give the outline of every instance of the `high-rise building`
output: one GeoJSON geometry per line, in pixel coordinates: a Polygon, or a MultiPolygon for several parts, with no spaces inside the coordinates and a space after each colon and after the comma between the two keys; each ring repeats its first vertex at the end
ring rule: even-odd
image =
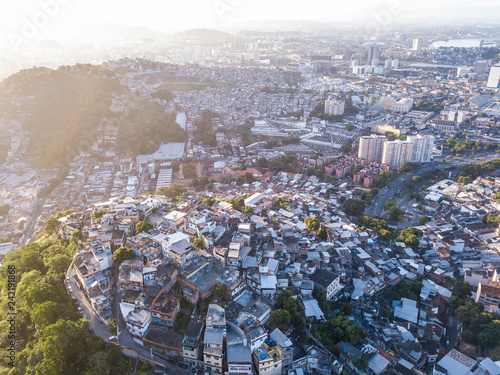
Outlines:
{"type": "Polygon", "coordinates": [[[368,45],[367,50],[367,65],[369,65],[369,66],[373,65],[373,59],[378,59],[379,47],[379,46],[375,44],[370,44],[372,45],[368,45]]]}
{"type": "Polygon", "coordinates": [[[422,46],[422,39],[420,38],[415,38],[414,40],[413,38],[413,43],[412,50],[416,51],[421,50],[422,46]]]}
{"type": "Polygon", "coordinates": [[[369,162],[373,161],[378,162],[382,161],[382,159],[384,144],[387,140],[387,137],[384,135],[374,135],[360,137],[358,157],[366,160],[369,162]]]}
{"type": "Polygon", "coordinates": [[[488,67],[488,62],[486,61],[477,61],[474,69],[475,73],[480,75],[485,74],[486,74],[488,67]]]}
{"type": "Polygon", "coordinates": [[[345,106],[345,101],[343,100],[339,100],[335,98],[331,97],[329,97],[325,102],[325,111],[324,109],[325,114],[339,116],[344,114],[345,106]]]}
{"type": "Polygon", "coordinates": [[[399,67],[399,59],[394,59],[392,62],[392,68],[394,69],[398,69],[399,67]]]}
{"type": "Polygon", "coordinates": [[[487,84],[488,89],[489,88],[500,88],[500,64],[497,64],[491,67],[487,84]]]}
{"type": "Polygon", "coordinates": [[[421,134],[413,136],[408,136],[407,141],[411,142],[413,145],[411,160],[410,161],[419,163],[430,162],[431,160],[432,152],[434,145],[434,137],[430,135],[419,135],[421,134]]]}
{"type": "Polygon", "coordinates": [[[383,148],[382,163],[386,164],[394,168],[399,167],[402,163],[412,161],[413,148],[414,144],[409,141],[396,140],[394,141],[388,141],[384,143],[383,148]]]}

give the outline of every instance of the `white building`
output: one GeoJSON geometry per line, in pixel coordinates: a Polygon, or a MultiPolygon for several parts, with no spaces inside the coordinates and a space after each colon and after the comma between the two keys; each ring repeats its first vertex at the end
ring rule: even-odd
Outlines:
{"type": "Polygon", "coordinates": [[[432,152],[434,145],[434,137],[430,135],[419,135],[413,136],[408,136],[406,141],[410,141],[413,144],[411,160],[413,162],[422,163],[431,161],[432,152]]]}
{"type": "Polygon", "coordinates": [[[457,68],[457,78],[463,77],[469,75],[471,72],[471,68],[465,67],[461,67],[457,68]]]}
{"type": "Polygon", "coordinates": [[[343,100],[338,100],[334,98],[330,97],[325,101],[325,114],[339,116],[344,114],[345,108],[345,101],[343,100]]]}
{"type": "Polygon", "coordinates": [[[417,51],[421,50],[422,46],[422,39],[420,38],[414,38],[413,41],[412,50],[417,51]]]}
{"type": "Polygon", "coordinates": [[[369,162],[373,161],[378,162],[382,161],[383,152],[384,144],[389,139],[384,135],[374,135],[360,137],[358,157],[366,160],[369,162]]]}
{"type": "Polygon", "coordinates": [[[487,84],[488,89],[489,88],[499,88],[500,86],[500,64],[497,64],[491,67],[487,84]]]}
{"type": "Polygon", "coordinates": [[[142,338],[148,333],[151,321],[152,321],[152,317],[150,312],[146,310],[140,309],[135,309],[130,311],[125,318],[127,328],[132,335],[137,336],[142,338]]]}
{"type": "Polygon", "coordinates": [[[413,107],[413,100],[409,98],[404,98],[392,104],[392,111],[398,113],[407,113],[411,111],[413,107]]]}
{"type": "Polygon", "coordinates": [[[394,140],[396,141],[389,141],[384,143],[382,161],[382,163],[386,164],[394,168],[399,167],[402,163],[411,161],[413,153],[413,143],[409,141],[394,140]]]}

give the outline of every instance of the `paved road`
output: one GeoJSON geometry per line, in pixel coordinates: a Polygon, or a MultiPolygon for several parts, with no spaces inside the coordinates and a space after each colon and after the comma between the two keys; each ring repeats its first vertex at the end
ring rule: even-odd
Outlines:
{"type": "Polygon", "coordinates": [[[109,338],[113,335],[107,330],[107,326],[97,318],[94,312],[91,307],[89,302],[82,292],[80,290],[74,278],[75,272],[74,268],[72,267],[69,273],[69,285],[71,286],[72,290],[71,296],[75,299],[81,309],[82,309],[83,315],[89,322],[89,327],[93,330],[95,334],[101,337],[107,342],[109,342],[109,338]]]}
{"type": "MultiPolygon", "coordinates": [[[[455,159],[451,162],[441,163],[437,164],[433,163],[425,166],[409,174],[404,175],[396,179],[380,190],[379,194],[372,200],[372,205],[364,212],[368,216],[380,218],[384,208],[384,202],[391,199],[415,176],[417,176],[434,169],[443,169],[449,166],[458,166],[468,164],[475,162],[480,162],[485,160],[485,154],[474,157],[470,159],[462,158],[455,159]]],[[[490,160],[497,156],[496,154],[486,155],[486,160],[490,160]]]]}

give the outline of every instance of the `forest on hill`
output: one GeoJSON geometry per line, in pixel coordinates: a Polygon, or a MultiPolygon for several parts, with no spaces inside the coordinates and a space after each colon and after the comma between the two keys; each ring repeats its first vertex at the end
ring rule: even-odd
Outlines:
{"type": "Polygon", "coordinates": [[[176,116],[175,112],[165,113],[165,107],[156,103],[148,103],[131,110],[128,114],[120,123],[118,133],[118,151],[132,153],[133,155],[146,154],[156,151],[161,144],[169,142],[185,142],[187,139],[187,132],[182,129],[175,121],[176,116]]]}
{"type": "Polygon", "coordinates": [[[46,68],[34,68],[21,71],[3,80],[0,86],[0,110],[23,123],[23,127],[29,132],[28,154],[32,157],[32,163],[35,167],[50,168],[69,164],[73,156],[82,151],[88,151],[99,133],[96,129],[102,123],[102,119],[115,116],[110,109],[113,96],[122,94],[123,89],[114,72],[104,67],[87,64],[78,64],[73,66],[63,66],[55,70],[46,68]]]}
{"type": "MultiPolygon", "coordinates": [[[[64,284],[66,270],[78,248],[79,237],[74,235],[70,241],[62,240],[46,226],[44,235],[35,242],[8,253],[0,270],[0,345],[5,352],[0,358],[0,375],[12,375],[31,374],[38,375],[73,374],[96,375],[105,374],[111,368],[117,373],[124,374],[135,365],[135,360],[131,360],[124,355],[115,343],[106,344],[103,339],[90,333],[88,320],[82,319],[73,300],[68,294],[64,284]],[[15,353],[13,359],[6,354],[11,352],[15,353]]],[[[138,368],[151,371],[149,364],[144,363],[138,368]]]]}

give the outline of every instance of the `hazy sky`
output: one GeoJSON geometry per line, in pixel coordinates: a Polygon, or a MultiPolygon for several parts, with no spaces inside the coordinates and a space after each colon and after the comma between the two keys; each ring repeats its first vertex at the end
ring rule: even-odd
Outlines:
{"type": "Polygon", "coordinates": [[[463,18],[467,19],[468,15],[467,7],[498,6],[498,0],[358,0],[354,1],[336,0],[186,0],[179,1],[166,0],[24,0],[20,1],[2,1],[0,8],[0,32],[1,42],[34,38],[54,38],[59,39],[72,35],[73,31],[88,23],[109,23],[132,26],[140,26],[159,31],[172,31],[206,27],[222,29],[230,27],[239,22],[258,20],[306,20],[333,21],[372,20],[375,14],[388,14],[386,10],[391,10],[391,22],[395,22],[413,14],[426,14],[423,10],[429,10],[429,15],[437,16],[446,15],[450,11],[455,14],[464,8],[463,18]]]}

